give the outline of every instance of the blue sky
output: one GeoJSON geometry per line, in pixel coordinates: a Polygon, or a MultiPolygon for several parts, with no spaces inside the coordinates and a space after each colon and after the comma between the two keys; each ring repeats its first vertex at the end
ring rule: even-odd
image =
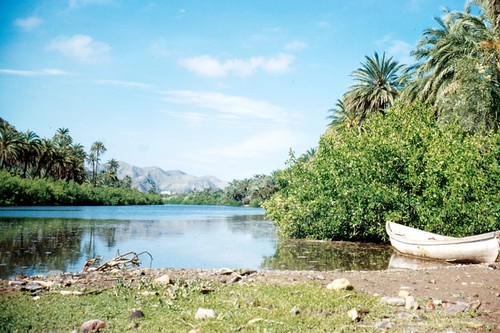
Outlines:
{"type": "Polygon", "coordinates": [[[89,149],[93,141],[102,141],[107,148],[103,161],[113,158],[139,166],[157,166],[167,170],[178,169],[196,176],[213,175],[224,180],[240,179],[284,168],[290,148],[299,156],[317,145],[319,137],[326,129],[328,112],[352,83],[349,73],[359,67],[365,56],[383,52],[403,63],[413,63],[410,54],[425,28],[437,26],[433,18],[442,14],[442,9],[462,10],[466,2],[461,0],[322,0],[182,1],[112,0],[26,1],[6,0],[0,2],[0,116],[22,131],[29,129],[44,137],[51,137],[59,127],[69,128],[71,137],[89,149]]]}

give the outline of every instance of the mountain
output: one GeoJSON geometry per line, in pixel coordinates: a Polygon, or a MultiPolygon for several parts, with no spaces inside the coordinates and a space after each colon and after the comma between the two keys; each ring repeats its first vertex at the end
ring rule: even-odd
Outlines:
{"type": "Polygon", "coordinates": [[[140,167],[134,166],[120,160],[117,175],[120,180],[128,176],[132,179],[132,188],[137,189],[142,192],[147,192],[154,188],[156,193],[176,193],[180,194],[195,190],[212,189],[224,189],[228,183],[211,176],[205,176],[199,177],[187,174],[178,170],[165,171],[157,167],[140,167]]]}

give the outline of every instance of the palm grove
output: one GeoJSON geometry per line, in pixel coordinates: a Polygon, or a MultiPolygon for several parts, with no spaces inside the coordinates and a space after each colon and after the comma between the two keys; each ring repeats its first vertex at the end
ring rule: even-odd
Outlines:
{"type": "Polygon", "coordinates": [[[359,69],[352,73],[354,83],[329,112],[329,127],[320,139],[317,149],[312,153],[297,157],[290,153],[289,167],[274,174],[278,190],[264,205],[267,214],[279,227],[279,232],[286,237],[355,240],[382,240],[386,238],[384,224],[389,220],[436,232],[458,236],[500,229],[500,136],[498,132],[500,105],[500,0],[477,0],[467,4],[463,12],[444,11],[442,18],[436,18],[438,27],[425,30],[413,54],[417,62],[411,66],[402,65],[384,54],[367,56],[359,69]]]}
{"type": "Polygon", "coordinates": [[[146,195],[130,189],[131,179],[127,178],[119,180],[117,176],[118,162],[114,159],[109,160],[103,170],[99,168],[102,156],[107,150],[101,141],[94,142],[87,153],[82,145],[74,142],[67,128],[59,128],[52,138],[41,138],[33,131],[18,132],[15,128],[0,118],[0,205],[53,205],[86,204],[90,205],[103,204],[118,205],[116,204],[161,203],[160,196],[146,195]],[[91,167],[90,174],[85,167],[86,163],[91,167]]]}

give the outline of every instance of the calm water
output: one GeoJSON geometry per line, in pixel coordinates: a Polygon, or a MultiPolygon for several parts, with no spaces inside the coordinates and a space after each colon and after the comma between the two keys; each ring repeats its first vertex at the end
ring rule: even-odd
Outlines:
{"type": "Polygon", "coordinates": [[[119,253],[148,251],[152,256],[153,261],[146,255],[140,257],[143,267],[164,268],[228,268],[321,270],[342,269],[386,269],[392,252],[388,247],[362,244],[325,242],[313,242],[279,239],[273,224],[264,218],[262,209],[252,208],[209,206],[162,205],[158,206],[90,207],[30,207],[0,208],[0,279],[21,274],[44,274],[51,270],[58,270],[75,272],[80,271],[87,260],[100,256],[106,261],[119,253]]]}

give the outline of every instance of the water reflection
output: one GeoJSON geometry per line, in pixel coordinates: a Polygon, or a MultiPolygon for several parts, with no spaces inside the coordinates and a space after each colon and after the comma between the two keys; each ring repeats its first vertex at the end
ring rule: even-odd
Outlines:
{"type": "Polygon", "coordinates": [[[344,242],[316,241],[280,239],[277,245],[276,250],[274,255],[265,259],[261,266],[262,269],[301,270],[315,270],[319,271],[328,270],[382,270],[387,268],[389,259],[392,253],[392,249],[388,246],[364,243],[344,242]]]}
{"type": "MultiPolygon", "coordinates": [[[[86,260],[101,256],[107,261],[118,253],[148,251],[153,257],[152,268],[231,268],[313,270],[379,270],[387,268],[392,252],[391,247],[345,242],[325,242],[279,239],[273,224],[264,218],[262,210],[228,207],[203,207],[166,205],[149,207],[88,207],[0,208],[0,279],[22,274],[30,275],[44,274],[51,270],[56,270],[76,272],[81,270],[86,260]]],[[[143,265],[149,267],[149,258],[143,265]]]]}
{"type": "Polygon", "coordinates": [[[401,269],[410,270],[425,269],[436,268],[453,265],[453,263],[442,261],[428,259],[408,256],[395,252],[391,257],[389,262],[388,269],[401,269]]]}

